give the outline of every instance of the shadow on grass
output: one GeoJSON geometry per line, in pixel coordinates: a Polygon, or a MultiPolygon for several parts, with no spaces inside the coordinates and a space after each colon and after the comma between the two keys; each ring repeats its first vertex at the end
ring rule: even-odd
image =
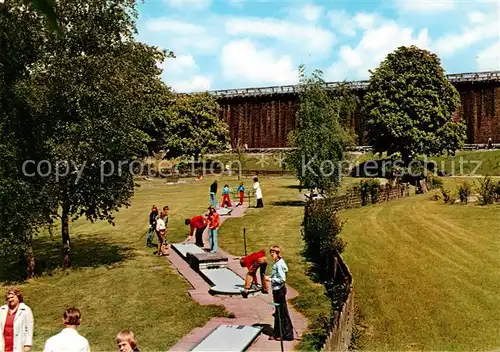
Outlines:
{"type": "Polygon", "coordinates": [[[271,202],[271,205],[278,206],[286,206],[299,207],[303,207],[305,203],[303,202],[305,201],[296,200],[298,201],[279,201],[271,202]]]}
{"type": "Polygon", "coordinates": [[[273,327],[269,324],[266,324],[257,323],[252,325],[252,326],[257,327],[262,327],[262,329],[261,333],[267,336],[272,336],[274,333],[273,327]]]}
{"type": "Polygon", "coordinates": [[[283,187],[290,189],[296,189],[300,190],[301,189],[300,185],[284,185],[283,187]]]}
{"type": "MultiPolygon", "coordinates": [[[[75,238],[71,243],[71,269],[94,268],[119,264],[132,257],[132,248],[124,247],[109,243],[102,239],[89,237],[85,238],[75,238]]],[[[33,242],[35,257],[35,276],[50,275],[56,270],[62,268],[61,245],[61,241],[56,237],[52,239],[48,238],[35,238],[33,242]]],[[[0,258],[0,282],[7,284],[21,283],[26,279],[26,260],[12,256],[8,257],[0,258]]]]}

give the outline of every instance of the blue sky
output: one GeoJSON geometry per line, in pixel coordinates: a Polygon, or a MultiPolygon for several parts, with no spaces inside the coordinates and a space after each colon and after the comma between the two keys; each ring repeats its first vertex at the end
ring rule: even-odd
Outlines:
{"type": "Polygon", "coordinates": [[[447,73],[500,70],[500,1],[420,0],[406,1],[402,0],[320,1],[217,0],[147,0],[139,6],[138,39],[149,44],[173,51],[177,57],[163,63],[163,80],[177,92],[186,92],[293,84],[297,82],[297,67],[304,63],[308,69],[321,69],[326,81],[366,79],[370,76],[368,70],[376,68],[386,55],[401,45],[416,45],[438,54],[447,73]]]}

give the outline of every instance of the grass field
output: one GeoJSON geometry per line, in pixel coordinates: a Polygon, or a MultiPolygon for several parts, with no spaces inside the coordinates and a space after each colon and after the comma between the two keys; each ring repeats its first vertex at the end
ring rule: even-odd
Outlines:
{"type": "MultiPolygon", "coordinates": [[[[486,349],[500,346],[500,313],[499,264],[500,242],[497,234],[500,224],[497,216],[499,207],[453,206],[431,201],[429,194],[393,202],[341,212],[347,221],[342,236],[349,242],[344,256],[353,273],[356,297],[366,327],[359,343],[366,349],[486,349]]],[[[36,240],[37,270],[43,275],[20,286],[35,314],[35,350],[40,350],[45,340],[60,329],[60,315],[67,306],[74,305],[82,309],[84,317],[81,333],[89,339],[93,350],[113,350],[115,333],[125,327],[136,332],[141,350],[167,350],[192,329],[203,325],[213,316],[228,315],[220,307],[201,306],[192,301],[187,293],[189,286],[167,263],[165,259],[152,256],[152,250],[144,248],[144,239],[139,239],[147,227],[148,214],[152,204],[170,206],[169,241],[183,241],[188,231],[182,220],[205,211],[208,200],[209,178],[193,184],[166,185],[159,180],[143,181],[132,201],[132,206],[117,213],[115,228],[103,222],[94,224],[81,220],[71,224],[73,244],[73,269],[65,272],[59,270],[59,233],[52,239],[47,235],[36,240]]],[[[319,316],[328,314],[329,302],[323,294],[323,287],[311,282],[305,273],[300,254],[302,247],[300,228],[303,209],[299,201],[300,195],[293,178],[262,178],[261,182],[265,207],[261,209],[249,209],[244,217],[227,220],[219,232],[219,246],[238,256],[244,252],[242,229],[246,227],[248,252],[277,243],[283,246],[290,270],[289,282],[300,294],[293,303],[313,323],[319,316]]],[[[462,179],[445,178],[445,185],[453,189],[462,179]]],[[[234,177],[222,179],[234,187],[239,182],[234,177]]],[[[8,277],[8,268],[2,264],[0,274],[4,279],[8,277]]],[[[345,185],[359,183],[358,179],[346,179],[345,185]]],[[[310,347],[308,339],[302,341],[302,348],[310,347]]],[[[245,185],[251,187],[251,180],[245,179],[245,185]]]]}
{"type": "Polygon", "coordinates": [[[500,239],[498,235],[500,224],[498,216],[499,206],[483,207],[475,205],[464,206],[460,205],[452,206],[428,200],[429,195],[421,195],[382,205],[350,210],[343,213],[349,220],[345,226],[343,234],[348,243],[344,256],[353,274],[356,299],[363,321],[363,334],[359,342],[361,349],[374,350],[480,350],[500,347],[500,274],[500,239]]]}

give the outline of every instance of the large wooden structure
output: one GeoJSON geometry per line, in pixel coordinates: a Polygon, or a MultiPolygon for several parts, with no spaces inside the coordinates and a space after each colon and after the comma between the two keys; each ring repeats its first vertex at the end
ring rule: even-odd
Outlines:
{"type": "MultiPolygon", "coordinates": [[[[227,121],[229,125],[231,141],[239,140],[250,148],[281,148],[287,146],[287,135],[295,126],[298,97],[297,85],[211,91],[210,93],[216,96],[221,107],[221,117],[227,121]]],[[[485,72],[453,74],[447,76],[457,89],[461,98],[461,104],[455,114],[455,118],[467,121],[467,144],[486,143],[490,137],[494,143],[500,143],[500,71],[485,72]]],[[[365,141],[361,113],[346,119],[346,127],[355,131],[359,145],[364,145],[365,141]]],[[[349,82],[350,87],[357,91],[362,101],[364,92],[369,82],[365,81],[349,82]]],[[[325,89],[334,89],[340,85],[336,82],[325,83],[325,89]]]]}

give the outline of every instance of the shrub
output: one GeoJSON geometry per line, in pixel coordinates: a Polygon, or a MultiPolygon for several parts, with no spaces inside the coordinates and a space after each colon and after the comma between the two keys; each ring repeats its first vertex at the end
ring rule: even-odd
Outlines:
{"type": "Polygon", "coordinates": [[[443,181],[441,178],[430,175],[432,176],[428,177],[428,184],[431,189],[438,189],[443,187],[443,181]]]}
{"type": "Polygon", "coordinates": [[[302,225],[302,236],[305,243],[303,254],[311,265],[310,274],[316,281],[323,282],[329,279],[333,271],[334,259],[335,251],[342,252],[346,244],[338,237],[343,227],[344,223],[339,217],[337,213],[337,208],[333,197],[329,197],[325,199],[313,200],[307,201],[304,211],[304,217],[302,225]]]}
{"type": "Polygon", "coordinates": [[[466,180],[463,184],[459,185],[457,190],[461,202],[467,204],[468,202],[468,198],[471,194],[471,186],[466,180]]]}
{"type": "Polygon", "coordinates": [[[445,204],[449,202],[450,200],[450,191],[445,189],[442,187],[441,186],[441,191],[443,198],[443,200],[445,204]]]}
{"type": "Polygon", "coordinates": [[[360,188],[362,203],[363,206],[367,204],[368,204],[368,197],[370,196],[372,204],[376,204],[378,202],[380,194],[380,184],[379,180],[375,179],[370,179],[368,180],[362,180],[360,183],[360,188]]]}
{"type": "Polygon", "coordinates": [[[481,198],[480,204],[485,205],[492,204],[496,197],[496,194],[495,196],[497,186],[495,184],[492,180],[491,177],[487,176],[487,177],[480,178],[476,184],[475,185],[478,192],[481,198]]]}
{"type": "Polygon", "coordinates": [[[431,198],[431,200],[436,201],[441,200],[442,198],[438,193],[434,193],[434,194],[431,198]]]}
{"type": "Polygon", "coordinates": [[[379,198],[380,188],[380,184],[379,180],[375,179],[371,180],[370,181],[370,193],[372,204],[376,204],[378,202],[379,198]]]}
{"type": "Polygon", "coordinates": [[[495,184],[494,191],[495,199],[496,201],[500,201],[500,181],[499,181],[495,184]]]}

